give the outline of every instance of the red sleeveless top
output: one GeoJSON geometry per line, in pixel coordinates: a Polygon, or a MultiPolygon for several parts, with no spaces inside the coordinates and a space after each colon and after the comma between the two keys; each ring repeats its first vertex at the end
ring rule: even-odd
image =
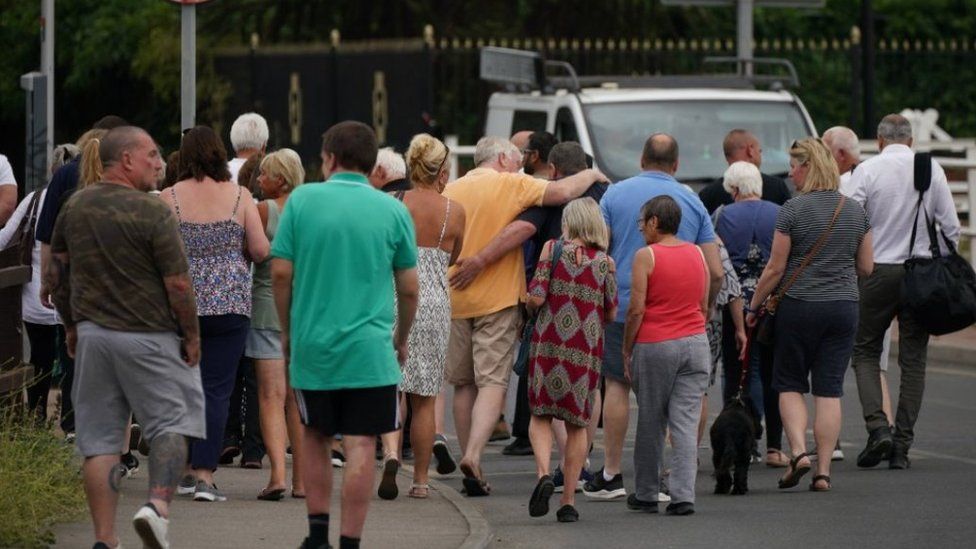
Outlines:
{"type": "Polygon", "coordinates": [[[694,244],[685,243],[677,246],[664,246],[656,243],[650,246],[654,259],[654,268],[648,279],[644,316],[636,338],[636,343],[653,343],[677,339],[705,333],[705,319],[700,304],[708,284],[704,260],[700,251],[694,244]]]}

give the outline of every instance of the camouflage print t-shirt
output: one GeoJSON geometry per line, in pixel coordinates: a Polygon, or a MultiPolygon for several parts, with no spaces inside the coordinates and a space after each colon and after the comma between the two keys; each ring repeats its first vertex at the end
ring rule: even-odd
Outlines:
{"type": "Polygon", "coordinates": [[[73,321],[89,320],[105,328],[122,331],[176,331],[177,325],[170,308],[163,278],[189,271],[175,214],[157,197],[120,184],[99,183],[75,193],[65,205],[57,219],[51,241],[51,253],[68,253],[73,321]]]}

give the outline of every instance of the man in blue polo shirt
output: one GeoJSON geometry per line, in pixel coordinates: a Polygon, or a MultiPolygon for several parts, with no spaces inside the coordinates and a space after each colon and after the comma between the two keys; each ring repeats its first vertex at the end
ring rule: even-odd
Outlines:
{"type": "Polygon", "coordinates": [[[400,366],[407,356],[407,337],[415,314],[418,292],[416,239],[412,218],[401,201],[372,187],[367,178],[377,159],[377,140],[371,128],[359,122],[341,122],[323,134],[322,159],[326,183],[301,185],[292,193],[282,214],[272,248],[272,279],[281,328],[283,350],[304,427],[303,444],[309,535],[301,546],[305,549],[327,548],[332,475],[329,455],[334,436],[342,434],[347,463],[343,484],[340,549],[358,549],[375,475],[374,457],[376,437],[398,429],[397,386],[401,379],[400,366]],[[394,285],[398,296],[397,309],[394,313],[394,285]]]}
{"type": "Polygon", "coordinates": [[[635,252],[648,244],[637,224],[643,204],[657,196],[666,195],[677,201],[683,213],[676,237],[701,247],[711,275],[709,302],[713,303],[723,278],[723,269],[710,218],[700,198],[672,177],[678,168],[678,144],[671,135],[656,132],[648,138],[643,149],[641,160],[642,173],[611,186],[601,199],[600,206],[610,232],[610,245],[609,252],[617,267],[619,311],[615,322],[608,324],[606,328],[602,373],[605,383],[603,418],[605,455],[604,467],[584,488],[584,495],[597,499],[617,499],[626,495],[620,470],[624,438],[628,427],[630,383],[625,379],[622,354],[624,323],[629,302],[631,285],[631,269],[635,252]]]}

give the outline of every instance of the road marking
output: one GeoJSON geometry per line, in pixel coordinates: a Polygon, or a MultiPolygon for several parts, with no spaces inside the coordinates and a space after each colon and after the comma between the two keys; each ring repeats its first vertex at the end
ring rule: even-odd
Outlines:
{"type": "Polygon", "coordinates": [[[976,371],[969,369],[962,369],[939,367],[928,367],[926,371],[942,374],[976,378],[976,371]]]}
{"type": "Polygon", "coordinates": [[[925,457],[948,460],[955,461],[976,466],[976,459],[962,457],[939,453],[920,450],[913,448],[911,448],[910,453],[925,457]]]}

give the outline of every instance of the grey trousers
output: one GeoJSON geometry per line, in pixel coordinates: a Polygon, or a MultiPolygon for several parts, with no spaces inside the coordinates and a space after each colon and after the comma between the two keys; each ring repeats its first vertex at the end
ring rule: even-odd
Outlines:
{"type": "Polygon", "coordinates": [[[637,499],[656,503],[660,489],[660,478],[666,430],[670,428],[672,445],[671,468],[669,485],[672,502],[694,502],[697,467],[697,431],[703,395],[707,387],[710,368],[710,351],[705,333],[675,340],[635,345],[632,364],[632,386],[637,399],[638,411],[634,457],[637,499]]]}
{"type": "Polygon", "coordinates": [[[899,354],[898,359],[901,377],[895,424],[894,445],[907,449],[911,446],[914,436],[913,428],[920,410],[924,390],[927,347],[929,335],[918,323],[911,312],[902,308],[898,299],[905,271],[903,265],[876,264],[872,275],[860,281],[860,317],[853,354],[852,365],[855,371],[859,395],[867,430],[888,426],[882,407],[882,394],[880,382],[880,361],[885,333],[894,318],[899,318],[899,354]]]}

